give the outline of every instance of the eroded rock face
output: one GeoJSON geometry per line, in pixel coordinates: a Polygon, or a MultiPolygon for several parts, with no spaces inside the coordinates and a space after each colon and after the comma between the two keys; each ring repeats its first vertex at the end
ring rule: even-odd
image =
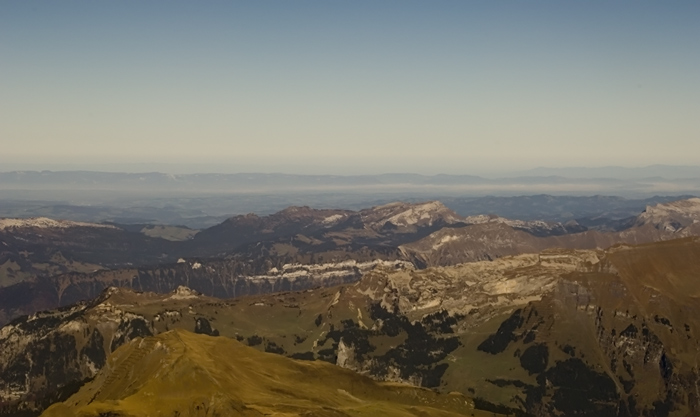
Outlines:
{"type": "MultiPolygon", "coordinates": [[[[683,361],[666,353],[670,346],[679,346],[678,341],[669,340],[664,343],[646,324],[641,330],[628,322],[637,321],[638,317],[618,316],[611,320],[604,320],[607,310],[597,306],[589,310],[568,311],[581,326],[576,331],[596,330],[598,337],[587,341],[568,329],[562,329],[559,322],[545,310],[555,300],[545,300],[540,303],[533,303],[523,310],[518,310],[501,324],[497,332],[487,337],[478,349],[504,361],[516,356],[522,368],[535,378],[532,384],[532,378],[488,381],[501,387],[516,388],[520,390],[517,400],[527,412],[537,415],[568,415],[607,416],[669,415],[673,411],[698,411],[696,391],[698,381],[697,368],[691,364],[682,364],[683,371],[674,368],[673,362],[683,361]],[[496,346],[495,341],[503,342],[496,346]]],[[[560,317],[567,313],[556,311],[560,317]]]]}
{"type": "Polygon", "coordinates": [[[459,339],[453,333],[452,327],[458,320],[443,313],[430,316],[419,322],[411,322],[404,315],[392,313],[377,303],[372,305],[369,318],[375,323],[371,328],[366,328],[350,319],[343,320],[338,329],[333,325],[318,344],[326,349],[319,351],[319,359],[334,362],[338,365],[373,377],[379,380],[410,383],[414,385],[435,388],[440,386],[442,377],[448,365],[441,362],[460,345],[459,339]],[[383,339],[393,340],[392,347],[381,353],[377,351],[378,345],[377,341],[383,339]]]}
{"type": "Polygon", "coordinates": [[[107,355],[120,346],[135,338],[153,335],[152,329],[143,316],[125,311],[107,302],[97,303],[84,303],[50,312],[44,312],[15,320],[0,330],[0,397],[5,404],[1,412],[5,415],[34,414],[56,401],[62,401],[78,389],[82,383],[93,377],[105,364],[107,355]]]}
{"type": "Polygon", "coordinates": [[[685,415],[699,411],[697,388],[700,381],[695,357],[700,346],[695,335],[700,324],[697,319],[700,309],[694,298],[699,285],[686,271],[697,268],[698,243],[686,239],[662,244],[639,247],[625,247],[610,251],[602,261],[610,263],[612,267],[597,271],[572,273],[558,282],[554,289],[541,299],[515,311],[501,322],[497,330],[485,338],[477,348],[492,357],[493,363],[509,362],[527,372],[518,378],[490,380],[492,384],[516,392],[511,402],[536,415],[565,415],[656,416],[685,415]],[[667,251],[686,261],[669,270],[660,265],[670,261],[667,251]],[[685,282],[686,295],[677,291],[676,286],[685,282]],[[639,267],[646,271],[644,275],[634,273],[639,267]],[[670,286],[667,280],[672,277],[676,283],[670,286]]]}

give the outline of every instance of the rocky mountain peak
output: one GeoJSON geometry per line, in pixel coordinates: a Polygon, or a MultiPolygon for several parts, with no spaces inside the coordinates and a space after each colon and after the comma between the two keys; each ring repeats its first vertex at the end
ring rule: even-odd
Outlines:
{"type": "Polygon", "coordinates": [[[125,287],[108,286],[89,304],[94,306],[108,302],[108,304],[117,304],[125,302],[125,300],[134,300],[144,293],[125,287]]]}
{"type": "Polygon", "coordinates": [[[483,214],[479,215],[467,216],[464,221],[469,224],[479,224],[491,222],[503,222],[508,220],[504,218],[494,214],[483,214]]]}
{"type": "Polygon", "coordinates": [[[450,224],[461,222],[463,219],[439,201],[430,201],[422,203],[410,203],[396,202],[368,209],[361,212],[364,221],[371,227],[382,227],[388,223],[398,227],[425,226],[431,226],[437,223],[450,224]]]}
{"type": "Polygon", "coordinates": [[[202,294],[186,286],[180,285],[170,294],[172,294],[168,299],[187,299],[196,298],[202,296],[202,294]]]}
{"type": "Polygon", "coordinates": [[[312,214],[317,211],[313,209],[308,206],[290,206],[286,208],[276,213],[276,214],[284,216],[293,218],[298,217],[306,217],[312,214]]]}
{"type": "Polygon", "coordinates": [[[248,213],[246,214],[238,215],[228,218],[223,224],[229,223],[246,222],[255,222],[260,220],[260,218],[257,214],[253,213],[248,213]]]}
{"type": "Polygon", "coordinates": [[[494,214],[488,214],[486,215],[480,215],[468,216],[463,220],[468,224],[475,224],[498,223],[507,225],[515,229],[523,230],[537,236],[562,235],[574,232],[584,231],[586,229],[580,227],[575,221],[564,224],[559,223],[547,222],[540,220],[533,220],[529,221],[508,219],[494,214]]]}

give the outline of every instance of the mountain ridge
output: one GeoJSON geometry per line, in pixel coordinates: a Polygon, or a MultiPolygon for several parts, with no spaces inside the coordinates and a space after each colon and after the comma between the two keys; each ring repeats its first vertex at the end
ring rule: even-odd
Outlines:
{"type": "Polygon", "coordinates": [[[227,297],[353,282],[378,265],[400,268],[420,268],[484,260],[522,253],[536,253],[548,248],[603,249],[618,243],[641,243],[700,235],[699,199],[690,199],[683,202],[651,206],[620,231],[581,230],[575,223],[568,224],[511,220],[493,216],[461,217],[438,202],[414,203],[395,203],[357,211],[292,207],[269,216],[237,216],[182,241],[172,241],[144,235],[140,226],[133,232],[110,228],[86,228],[42,229],[39,234],[31,229],[0,230],[4,248],[0,253],[0,325],[15,317],[97,296],[102,289],[111,286],[128,286],[139,290],[168,292],[180,285],[188,285],[207,295],[227,297]]]}
{"type": "Polygon", "coordinates": [[[700,238],[693,237],[639,245],[618,245],[606,250],[550,250],[452,266],[420,270],[379,268],[364,274],[360,281],[340,286],[252,296],[223,300],[202,296],[182,288],[165,295],[135,292],[129,289],[108,289],[97,300],[16,320],[0,330],[1,391],[19,401],[30,393],[38,400],[54,398],[56,391],[94,376],[109,352],[132,340],[178,328],[211,335],[234,338],[260,350],[301,359],[327,361],[380,380],[409,383],[446,392],[457,391],[506,408],[493,408],[542,416],[558,415],[609,416],[683,416],[700,410],[700,403],[693,395],[700,380],[695,357],[700,341],[700,312],[697,304],[700,288],[695,277],[700,264],[700,238]],[[598,387],[589,393],[575,388],[582,385],[598,387]]]}

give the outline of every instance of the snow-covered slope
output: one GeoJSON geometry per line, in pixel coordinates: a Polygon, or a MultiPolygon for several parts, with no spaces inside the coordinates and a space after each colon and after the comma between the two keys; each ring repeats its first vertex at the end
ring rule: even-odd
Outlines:
{"type": "Polygon", "coordinates": [[[37,217],[24,219],[16,218],[6,218],[0,219],[0,230],[27,228],[40,228],[44,229],[59,228],[82,227],[86,227],[107,228],[116,229],[116,227],[109,225],[92,223],[68,221],[66,220],[55,220],[44,217],[37,217]]]}
{"type": "Polygon", "coordinates": [[[494,215],[477,215],[473,216],[469,216],[464,219],[465,223],[472,224],[498,223],[507,225],[515,229],[523,230],[538,236],[559,235],[580,231],[584,231],[586,229],[579,226],[575,222],[564,224],[556,222],[557,223],[546,222],[541,220],[527,221],[510,219],[494,215]],[[577,228],[581,230],[576,230],[577,228]]]}
{"type": "Polygon", "coordinates": [[[446,224],[452,224],[464,221],[461,217],[438,201],[432,201],[428,202],[415,204],[397,202],[375,207],[361,211],[362,221],[371,228],[376,229],[383,227],[388,223],[397,227],[411,227],[432,226],[439,223],[446,224]]]}

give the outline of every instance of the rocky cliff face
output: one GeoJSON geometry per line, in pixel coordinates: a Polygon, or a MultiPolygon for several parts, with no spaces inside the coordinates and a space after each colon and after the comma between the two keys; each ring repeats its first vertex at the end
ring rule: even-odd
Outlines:
{"type": "Polygon", "coordinates": [[[343,252],[317,254],[313,257],[285,256],[270,256],[254,259],[236,258],[225,260],[189,260],[181,259],[176,263],[161,266],[98,271],[91,273],[70,273],[47,277],[42,277],[0,290],[0,324],[4,324],[15,317],[95,298],[107,287],[123,287],[143,291],[167,293],[182,285],[191,287],[207,295],[226,298],[283,291],[293,291],[322,286],[333,286],[357,281],[366,272],[378,266],[394,268],[413,267],[411,263],[399,260],[397,255],[381,254],[371,251],[357,251],[352,253],[343,252]]]}

